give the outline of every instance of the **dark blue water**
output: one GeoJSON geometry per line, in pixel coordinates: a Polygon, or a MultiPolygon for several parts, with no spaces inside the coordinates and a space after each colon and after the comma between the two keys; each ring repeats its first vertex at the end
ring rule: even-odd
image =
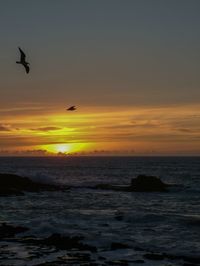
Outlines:
{"type": "Polygon", "coordinates": [[[105,249],[114,241],[130,244],[135,243],[153,251],[164,252],[194,256],[200,254],[200,157],[66,157],[46,158],[0,158],[0,173],[15,173],[29,177],[35,180],[41,180],[48,182],[64,183],[78,187],[66,192],[56,192],[28,193],[24,196],[4,198],[0,198],[0,220],[10,223],[25,225],[31,229],[31,234],[38,236],[47,236],[52,233],[83,235],[90,242],[94,243],[100,249],[105,249]],[[129,184],[131,179],[139,174],[156,175],[166,182],[179,185],[167,193],[136,193],[95,190],[85,188],[88,184],[93,185],[99,183],[129,184]],[[121,221],[114,219],[119,215],[123,217],[121,221]]]}

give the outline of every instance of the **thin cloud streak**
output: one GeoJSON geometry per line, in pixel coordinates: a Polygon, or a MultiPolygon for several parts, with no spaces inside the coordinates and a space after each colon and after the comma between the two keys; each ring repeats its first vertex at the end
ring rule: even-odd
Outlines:
{"type": "Polygon", "coordinates": [[[17,114],[9,119],[7,118],[6,123],[1,125],[0,136],[0,149],[12,148],[19,150],[30,148],[31,149],[38,149],[43,145],[52,145],[62,143],[91,143],[93,149],[104,149],[105,144],[108,151],[114,149],[123,151],[129,148],[139,153],[148,150],[155,150],[155,145],[157,154],[160,151],[173,152],[173,149],[177,147],[177,152],[184,149],[191,153],[192,148],[197,153],[197,147],[200,142],[200,126],[199,122],[200,108],[196,106],[189,106],[185,106],[156,108],[134,108],[106,111],[100,109],[89,111],[85,113],[78,113],[71,115],[65,113],[49,114],[47,110],[47,114],[32,114],[28,116],[23,116],[17,114]],[[4,134],[6,129],[7,135],[4,134]],[[9,127],[5,126],[9,124],[9,127]]]}

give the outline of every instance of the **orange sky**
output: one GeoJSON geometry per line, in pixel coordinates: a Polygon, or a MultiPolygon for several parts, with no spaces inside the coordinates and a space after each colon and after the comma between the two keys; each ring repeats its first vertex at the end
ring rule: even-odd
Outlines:
{"type": "Polygon", "coordinates": [[[200,1],[178,0],[161,1],[157,0],[139,0],[135,1],[107,0],[96,1],[92,0],[79,0],[73,1],[59,0],[27,1],[23,0],[13,1],[1,1],[0,16],[0,34],[1,38],[0,65],[0,155],[37,155],[68,154],[161,155],[200,155],[200,15],[200,1]],[[23,67],[15,62],[19,60],[18,46],[22,48],[30,65],[30,72],[27,76],[23,67]],[[66,112],[66,108],[72,105],[79,107],[76,112],[66,112]]]}
{"type": "Polygon", "coordinates": [[[198,105],[178,105],[180,106],[163,107],[144,107],[127,108],[123,107],[117,108],[112,107],[86,108],[83,107],[74,112],[68,112],[64,110],[54,109],[51,105],[44,110],[38,106],[34,106],[15,109],[0,110],[1,115],[4,113],[4,118],[1,122],[0,129],[0,149],[1,154],[15,154],[17,150],[19,155],[44,155],[44,151],[47,155],[60,153],[71,154],[77,153],[80,154],[108,154],[157,155],[161,154],[166,155],[193,155],[200,154],[200,109],[198,105]]]}

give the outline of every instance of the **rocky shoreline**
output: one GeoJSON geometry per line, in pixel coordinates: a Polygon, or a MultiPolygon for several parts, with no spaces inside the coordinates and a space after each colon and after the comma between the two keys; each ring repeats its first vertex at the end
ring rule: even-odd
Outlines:
{"type": "MultiPolygon", "coordinates": [[[[0,225],[0,265],[28,265],[31,260],[31,265],[38,266],[73,265],[88,265],[100,266],[119,265],[123,266],[132,265],[138,265],[142,264],[150,266],[159,265],[168,265],[195,266],[200,265],[200,257],[191,255],[165,253],[156,249],[141,246],[134,242],[115,239],[111,239],[106,245],[98,246],[98,240],[93,242],[86,236],[76,233],[72,234],[54,233],[45,236],[37,235],[32,235],[30,229],[22,225],[15,225],[2,222],[0,225]],[[14,260],[20,263],[15,264],[14,260]]],[[[10,174],[0,174],[0,196],[14,196],[23,195],[27,192],[56,191],[64,191],[71,188],[66,187],[35,182],[28,178],[10,174]]],[[[141,175],[131,180],[129,185],[100,184],[90,188],[97,190],[101,189],[106,190],[129,192],[168,192],[171,185],[165,183],[155,176],[149,176],[141,175]]],[[[114,218],[120,222],[123,220],[123,216],[119,214],[114,218]]],[[[101,242],[101,234],[98,234],[99,242],[101,242]]]]}
{"type": "MultiPolygon", "coordinates": [[[[14,195],[15,196],[24,195],[24,192],[30,192],[53,191],[65,191],[71,188],[68,186],[62,186],[51,184],[41,183],[33,181],[28,178],[13,174],[0,174],[0,196],[10,196],[14,195]]],[[[132,179],[130,185],[123,185],[103,184],[99,184],[95,186],[87,188],[98,189],[111,190],[115,191],[134,192],[168,192],[170,185],[163,182],[157,177],[155,176],[140,175],[137,177],[132,179]]]]}
{"type": "MultiPolygon", "coordinates": [[[[1,251],[0,258],[0,264],[11,256],[12,257],[18,256],[17,252],[10,254],[9,243],[13,243],[16,245],[22,245],[26,248],[31,260],[35,259],[36,261],[42,259],[43,263],[37,263],[32,265],[40,266],[71,265],[97,265],[95,266],[119,265],[123,266],[130,265],[141,265],[139,264],[151,265],[160,261],[162,263],[178,263],[178,265],[187,266],[195,266],[200,265],[200,257],[196,257],[154,252],[154,251],[145,249],[141,247],[119,242],[111,242],[110,247],[101,250],[94,246],[84,243],[87,240],[80,236],[63,236],[55,233],[45,238],[39,238],[32,236],[15,236],[21,233],[27,232],[30,230],[24,227],[9,225],[3,222],[0,226],[0,247],[1,251]],[[132,251],[134,255],[130,258],[127,259],[118,257],[117,259],[111,259],[109,254],[115,252],[123,253],[123,251],[132,251]],[[45,260],[45,256],[56,253],[56,258],[50,260],[50,259],[45,260]]],[[[165,264],[169,266],[173,264],[165,264]]]]}
{"type": "Polygon", "coordinates": [[[41,183],[33,181],[31,179],[17,175],[13,174],[0,174],[0,196],[12,196],[12,195],[16,196],[20,195],[24,195],[24,192],[32,192],[51,191],[55,191],[64,190],[68,188],[66,187],[62,187],[57,185],[41,183]]]}
{"type": "Polygon", "coordinates": [[[100,184],[94,187],[97,189],[101,189],[118,191],[133,192],[166,192],[170,191],[168,189],[171,185],[165,183],[155,176],[140,175],[131,180],[131,184],[129,185],[120,185],[104,184],[100,184]]]}

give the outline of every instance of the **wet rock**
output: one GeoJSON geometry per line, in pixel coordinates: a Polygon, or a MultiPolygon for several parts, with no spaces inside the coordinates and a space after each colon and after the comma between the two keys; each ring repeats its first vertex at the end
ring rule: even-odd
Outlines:
{"type": "Polygon", "coordinates": [[[0,226],[0,239],[13,237],[16,235],[14,234],[22,233],[30,229],[28,229],[28,228],[20,226],[16,226],[15,228],[15,226],[7,225],[6,223],[2,223],[0,226]]]}
{"type": "Polygon", "coordinates": [[[194,264],[200,265],[200,257],[194,257],[184,256],[182,257],[184,261],[194,264]]]}
{"type": "Polygon", "coordinates": [[[18,175],[12,174],[0,174],[0,196],[20,195],[23,195],[24,192],[30,192],[49,191],[54,191],[63,189],[65,189],[58,186],[50,184],[46,184],[37,182],[35,182],[26,177],[22,177],[18,175]]]}
{"type": "Polygon", "coordinates": [[[135,249],[133,250],[138,251],[145,251],[145,249],[137,246],[133,248],[135,249]]]}
{"type": "Polygon", "coordinates": [[[102,256],[99,256],[98,259],[102,261],[102,260],[106,260],[106,258],[102,256]]]}
{"type": "Polygon", "coordinates": [[[136,260],[133,260],[132,263],[140,264],[145,263],[145,261],[140,259],[136,260]]]}
{"type": "Polygon", "coordinates": [[[92,261],[89,254],[83,253],[69,253],[71,254],[67,254],[61,257],[58,257],[56,261],[46,262],[39,264],[35,265],[38,266],[53,266],[60,265],[64,266],[69,265],[80,265],[84,266],[88,265],[92,266],[92,265],[96,266],[100,265],[92,261]]]}
{"type": "Polygon", "coordinates": [[[173,260],[184,260],[186,262],[194,264],[200,265],[200,257],[193,257],[181,255],[176,255],[163,253],[163,256],[165,256],[165,258],[173,260]]]}
{"type": "Polygon", "coordinates": [[[62,264],[64,263],[60,260],[56,260],[58,261],[48,262],[46,262],[35,265],[36,266],[54,266],[59,265],[63,266],[66,264],[62,264]]]}
{"type": "Polygon", "coordinates": [[[123,215],[116,215],[115,218],[115,220],[120,221],[124,220],[123,219],[123,215]]]}
{"type": "Polygon", "coordinates": [[[193,257],[181,255],[177,255],[164,253],[160,254],[154,253],[146,253],[148,254],[144,254],[144,258],[151,260],[161,260],[165,259],[174,260],[180,260],[184,261],[189,264],[200,265],[200,257],[193,257]]]}
{"type": "Polygon", "coordinates": [[[121,185],[103,184],[99,184],[94,187],[94,188],[98,189],[111,190],[117,191],[132,192],[167,192],[168,190],[169,184],[166,184],[159,179],[158,177],[154,176],[139,175],[137,178],[133,178],[131,181],[131,185],[121,185]]]}
{"type": "Polygon", "coordinates": [[[112,243],[111,244],[111,250],[124,249],[130,248],[130,246],[127,246],[129,245],[122,243],[114,242],[112,243]]]}
{"type": "Polygon", "coordinates": [[[31,244],[40,245],[53,246],[61,250],[70,250],[75,249],[83,251],[86,250],[93,252],[97,252],[97,248],[93,246],[85,244],[79,241],[83,239],[84,238],[76,236],[74,237],[66,236],[62,236],[59,234],[52,234],[52,235],[46,238],[42,239],[27,238],[23,240],[24,243],[31,244]]]}
{"type": "Polygon", "coordinates": [[[125,266],[129,265],[129,262],[125,260],[114,260],[112,261],[108,261],[107,264],[110,265],[114,265],[125,266]]]}
{"type": "Polygon", "coordinates": [[[167,189],[168,185],[162,182],[158,177],[154,176],[139,175],[137,178],[133,178],[131,181],[131,189],[132,191],[145,192],[155,192],[153,191],[163,192],[167,191],[167,189]]]}
{"type": "Polygon", "coordinates": [[[185,263],[184,262],[183,266],[197,266],[197,264],[185,263]]]}
{"type": "Polygon", "coordinates": [[[145,258],[151,260],[164,260],[165,258],[166,257],[162,254],[161,254],[147,253],[149,254],[145,254],[144,257],[145,258]]]}

